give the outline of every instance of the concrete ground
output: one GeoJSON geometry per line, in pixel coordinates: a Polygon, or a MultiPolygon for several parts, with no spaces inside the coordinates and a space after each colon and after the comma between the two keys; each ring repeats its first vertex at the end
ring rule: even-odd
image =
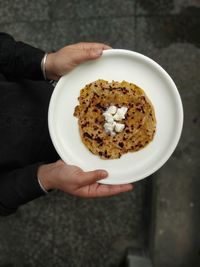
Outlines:
{"type": "Polygon", "coordinates": [[[196,267],[200,266],[200,167],[200,118],[199,98],[200,91],[200,0],[194,0],[115,0],[37,0],[33,1],[23,0],[0,0],[0,30],[12,34],[15,38],[48,51],[57,49],[67,44],[82,41],[96,41],[108,43],[114,48],[130,49],[145,54],[159,63],[173,78],[179,90],[183,102],[185,119],[182,137],[176,150],[168,162],[152,176],[142,181],[136,183],[134,191],[110,198],[94,200],[85,200],[66,195],[60,192],[52,192],[47,196],[34,201],[22,207],[12,216],[0,219],[0,267],[116,267],[122,265],[126,251],[148,249],[155,267],[196,267]]]}

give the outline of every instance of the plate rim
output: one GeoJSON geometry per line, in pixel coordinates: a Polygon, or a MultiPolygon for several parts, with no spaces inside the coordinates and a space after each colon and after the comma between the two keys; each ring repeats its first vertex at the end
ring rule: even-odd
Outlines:
{"type": "MultiPolygon", "coordinates": [[[[184,118],[184,114],[182,101],[177,87],[175,83],[171,77],[164,68],[151,58],[143,54],[134,51],[123,49],[109,49],[103,51],[103,57],[115,54],[119,55],[119,53],[133,56],[143,60],[144,61],[154,65],[167,79],[173,89],[175,96],[176,100],[176,104],[178,104],[178,116],[179,120],[177,124],[176,135],[171,146],[164,155],[159,162],[159,164],[155,164],[153,168],[152,168],[143,175],[141,175],[136,178],[124,179],[126,183],[133,183],[140,180],[144,179],[154,173],[162,167],[168,160],[171,156],[175,150],[177,146],[180,139],[183,127],[184,118]]],[[[66,162],[59,147],[57,145],[53,127],[52,123],[51,116],[55,101],[54,100],[59,91],[60,85],[65,76],[69,75],[67,73],[60,78],[55,87],[51,96],[48,109],[48,127],[50,136],[55,149],[62,160],[66,162]]],[[[125,182],[120,182],[118,181],[110,183],[108,177],[97,182],[104,184],[122,184],[125,182]]],[[[76,68],[83,65],[84,63],[76,67],[76,68]]]]}

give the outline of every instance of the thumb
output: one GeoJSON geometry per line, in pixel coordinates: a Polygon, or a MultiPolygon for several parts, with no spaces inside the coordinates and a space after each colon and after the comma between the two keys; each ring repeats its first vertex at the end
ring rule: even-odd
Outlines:
{"type": "Polygon", "coordinates": [[[106,178],[108,176],[108,172],[104,170],[93,170],[95,171],[84,172],[82,175],[82,180],[81,185],[83,186],[92,184],[99,180],[106,178]]]}

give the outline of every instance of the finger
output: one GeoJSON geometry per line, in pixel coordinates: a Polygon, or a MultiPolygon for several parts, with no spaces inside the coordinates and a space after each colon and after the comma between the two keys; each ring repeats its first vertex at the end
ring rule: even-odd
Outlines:
{"type": "Polygon", "coordinates": [[[106,196],[110,196],[119,194],[125,192],[132,191],[133,189],[133,185],[131,184],[124,184],[122,185],[99,185],[99,187],[97,187],[96,192],[96,196],[101,197],[106,196]]]}
{"type": "Polygon", "coordinates": [[[81,174],[80,179],[80,186],[84,186],[94,184],[96,181],[106,178],[108,175],[107,171],[103,170],[93,170],[95,171],[84,172],[81,174]]]}
{"type": "Polygon", "coordinates": [[[103,43],[87,42],[82,42],[84,43],[80,43],[80,44],[82,48],[87,50],[88,49],[102,49],[100,50],[112,49],[112,47],[108,45],[103,43]]]}
{"type": "Polygon", "coordinates": [[[70,48],[74,55],[74,59],[76,64],[79,64],[84,62],[88,60],[91,60],[99,58],[102,55],[103,51],[103,50],[110,49],[111,49],[111,47],[107,45],[99,43],[79,43],[74,45],[73,46],[72,44],[70,48]]]}
{"type": "Polygon", "coordinates": [[[79,63],[89,60],[96,59],[100,57],[103,53],[103,51],[102,47],[97,47],[99,48],[95,47],[97,48],[92,48],[84,49],[81,51],[80,52],[80,53],[77,59],[79,60],[79,63]]]}

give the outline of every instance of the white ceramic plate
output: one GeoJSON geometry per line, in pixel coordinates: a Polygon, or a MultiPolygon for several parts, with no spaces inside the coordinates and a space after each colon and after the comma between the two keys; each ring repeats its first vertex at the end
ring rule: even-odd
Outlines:
{"type": "Polygon", "coordinates": [[[66,163],[76,165],[80,167],[85,171],[97,169],[104,169],[108,171],[109,177],[100,181],[103,183],[108,184],[120,184],[132,182],[142,179],[150,175],[156,171],[166,162],[173,152],[179,140],[181,134],[183,122],[183,110],[181,100],[177,89],[174,83],[166,71],[155,62],[149,58],[141,54],[126,50],[116,49],[105,51],[100,59],[93,61],[89,61],[79,66],[69,73],[61,78],[57,84],[51,98],[49,109],[48,119],[50,135],[54,145],[59,155],[66,163]],[[153,104],[157,121],[157,127],[156,134],[152,142],[146,147],[138,152],[125,154],[120,159],[108,160],[103,160],[89,151],[81,141],[78,128],[78,122],[77,118],[73,116],[75,106],[78,104],[78,97],[81,89],[87,84],[98,79],[104,79],[110,81],[120,81],[124,80],[136,84],[144,90],[153,104]]]}

